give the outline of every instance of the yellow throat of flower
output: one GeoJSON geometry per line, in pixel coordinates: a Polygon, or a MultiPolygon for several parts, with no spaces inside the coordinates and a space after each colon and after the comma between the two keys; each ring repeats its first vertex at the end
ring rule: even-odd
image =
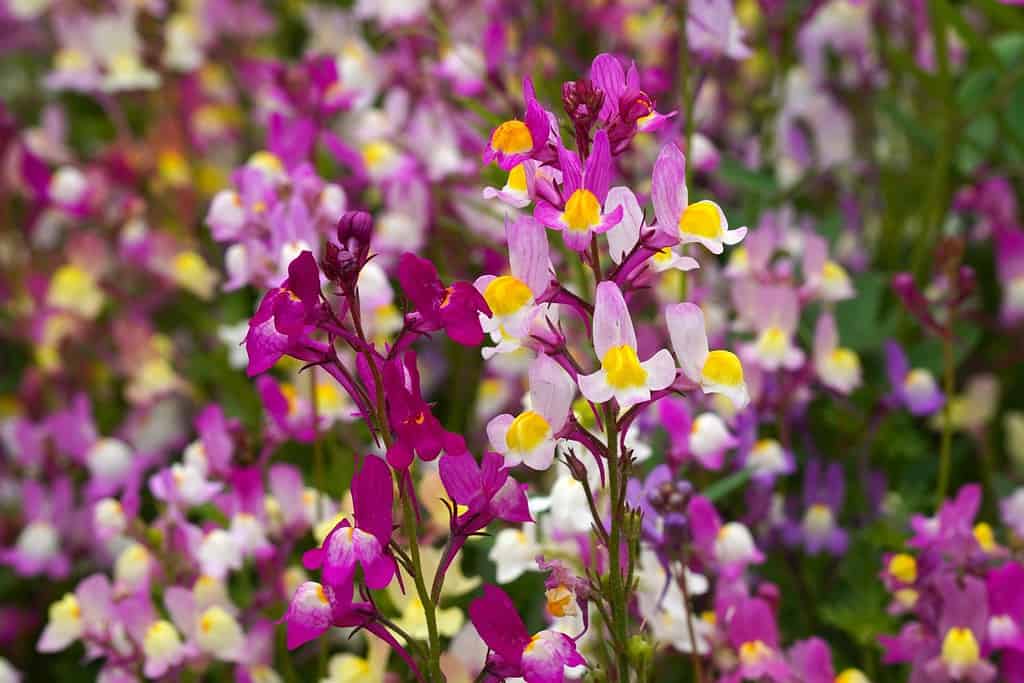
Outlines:
{"type": "Polygon", "coordinates": [[[525,411],[514,419],[506,435],[506,444],[511,450],[521,452],[530,452],[548,437],[550,430],[550,425],[544,417],[533,411],[525,411]]]}
{"type": "Polygon", "coordinates": [[[616,389],[620,389],[644,386],[647,379],[647,372],[640,364],[636,351],[628,345],[622,345],[609,349],[602,360],[602,369],[606,372],[608,384],[616,389]]]}
{"type": "Polygon", "coordinates": [[[531,300],[533,296],[528,286],[516,277],[509,275],[502,275],[491,281],[485,289],[483,295],[493,314],[500,316],[507,316],[519,310],[531,300]]]}
{"type": "Polygon", "coordinates": [[[600,205],[596,196],[587,189],[578,189],[568,198],[563,215],[563,221],[570,230],[580,232],[585,232],[599,225],[600,221],[600,205]]]}
{"type": "Polygon", "coordinates": [[[962,669],[970,666],[978,662],[980,658],[980,647],[974,635],[970,629],[954,627],[948,631],[943,641],[941,655],[942,660],[948,665],[962,669]]]}
{"type": "Polygon", "coordinates": [[[716,239],[720,237],[722,232],[719,211],[711,201],[701,201],[690,205],[685,209],[679,221],[679,230],[681,234],[693,235],[710,239],[716,239]]]}
{"type": "Polygon", "coordinates": [[[491,143],[493,149],[506,154],[518,154],[530,151],[535,144],[529,129],[522,121],[511,120],[503,123],[494,131],[491,143]]]}
{"type": "Polygon", "coordinates": [[[744,378],[742,366],[737,356],[731,352],[723,350],[713,350],[708,354],[702,369],[702,375],[708,381],[718,385],[737,386],[744,382],[744,378]]]}

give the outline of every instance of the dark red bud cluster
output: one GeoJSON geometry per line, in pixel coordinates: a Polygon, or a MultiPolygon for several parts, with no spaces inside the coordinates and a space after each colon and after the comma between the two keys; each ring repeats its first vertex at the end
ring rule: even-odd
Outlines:
{"type": "Polygon", "coordinates": [[[337,223],[337,244],[331,242],[327,243],[321,266],[327,278],[338,285],[347,296],[354,291],[359,274],[368,260],[373,227],[373,219],[366,211],[348,211],[343,214],[337,223]]]}
{"type": "Polygon", "coordinates": [[[573,123],[578,150],[581,156],[585,158],[589,154],[590,142],[590,132],[597,120],[604,102],[605,93],[587,78],[564,82],[562,88],[562,96],[564,109],[573,123]]]}

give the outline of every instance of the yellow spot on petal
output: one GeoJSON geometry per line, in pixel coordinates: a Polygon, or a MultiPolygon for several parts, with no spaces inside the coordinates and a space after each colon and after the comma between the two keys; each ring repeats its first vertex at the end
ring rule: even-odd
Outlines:
{"type": "Polygon", "coordinates": [[[547,590],[545,594],[547,601],[547,610],[551,616],[558,618],[574,614],[576,613],[576,605],[573,592],[566,587],[561,585],[547,590]]]}
{"type": "Polygon", "coordinates": [[[986,552],[990,552],[996,548],[996,544],[993,530],[991,526],[985,522],[981,522],[974,527],[973,532],[974,536],[982,550],[986,552]]]}
{"type": "Polygon", "coordinates": [[[640,364],[636,351],[631,346],[623,345],[609,349],[602,360],[602,369],[606,372],[608,384],[616,389],[620,389],[644,386],[647,380],[647,372],[640,364]]]}
{"type": "Polygon", "coordinates": [[[954,627],[948,631],[943,641],[941,655],[942,660],[948,665],[962,669],[969,667],[978,662],[980,658],[980,648],[978,642],[970,629],[954,627]]]}
{"type": "Polygon", "coordinates": [[[904,553],[900,553],[892,556],[888,564],[888,573],[903,583],[915,583],[917,576],[917,567],[915,558],[908,554],[904,553]]]}
{"type": "Polygon", "coordinates": [[[707,380],[717,385],[737,386],[743,383],[744,379],[742,366],[738,358],[734,353],[723,350],[714,350],[709,353],[702,368],[702,376],[707,380]]]}
{"type": "Polygon", "coordinates": [[[494,131],[491,141],[492,149],[507,154],[518,154],[528,152],[533,149],[534,142],[529,129],[523,121],[511,120],[503,123],[494,131]]]}
{"type": "Polygon", "coordinates": [[[587,189],[578,189],[570,197],[566,203],[565,210],[562,215],[562,220],[571,231],[585,232],[598,226],[600,222],[600,205],[596,196],[587,189]]]}
{"type": "Polygon", "coordinates": [[[264,150],[252,155],[248,161],[248,165],[252,166],[269,173],[276,174],[283,173],[284,169],[283,163],[279,157],[268,151],[264,150]]]}
{"type": "Polygon", "coordinates": [[[871,683],[864,673],[857,669],[846,669],[839,674],[835,679],[834,683],[871,683]]]}
{"type": "Polygon", "coordinates": [[[528,286],[516,277],[509,275],[504,275],[496,278],[489,283],[485,289],[483,295],[493,314],[500,316],[507,316],[519,310],[531,300],[533,295],[528,286]]]}
{"type": "Polygon", "coordinates": [[[704,200],[690,205],[684,210],[679,222],[679,230],[681,234],[697,236],[715,240],[721,236],[722,230],[720,215],[716,206],[712,202],[704,200]]]}
{"type": "Polygon", "coordinates": [[[742,662],[747,665],[758,663],[771,656],[772,650],[762,640],[746,641],[740,646],[739,655],[742,662]]]}
{"type": "Polygon", "coordinates": [[[547,438],[550,432],[550,425],[544,417],[533,411],[525,411],[514,419],[506,435],[506,444],[512,451],[526,452],[531,451],[547,438]]]}
{"type": "Polygon", "coordinates": [[[527,182],[524,164],[519,164],[512,168],[509,173],[506,186],[508,189],[520,192],[527,192],[527,182]]]}

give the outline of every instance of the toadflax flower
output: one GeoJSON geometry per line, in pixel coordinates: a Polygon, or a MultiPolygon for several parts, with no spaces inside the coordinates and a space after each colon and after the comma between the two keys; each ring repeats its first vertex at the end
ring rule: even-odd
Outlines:
{"type": "Polygon", "coordinates": [[[677,233],[682,243],[699,243],[715,254],[722,254],[725,245],[739,244],[747,233],[746,227],[730,230],[724,213],[720,206],[713,201],[705,200],[690,204],[686,182],[685,157],[676,145],[670,144],[663,148],[654,165],[652,180],[652,197],[658,228],[664,233],[677,233]]]}
{"type": "Polygon", "coordinates": [[[366,585],[372,589],[384,589],[391,581],[397,567],[388,550],[392,531],[393,488],[389,468],[383,460],[373,456],[367,456],[360,471],[354,476],[351,487],[354,511],[354,525],[345,519],[333,529],[319,548],[308,551],[303,557],[303,565],[308,569],[320,569],[324,583],[334,590],[341,604],[351,603],[356,564],[362,565],[366,585]]]}
{"type": "Polygon", "coordinates": [[[498,679],[521,677],[528,683],[561,683],[565,680],[564,668],[583,665],[587,662],[577,650],[575,641],[567,635],[553,630],[544,630],[530,636],[512,601],[506,593],[496,586],[488,585],[484,587],[484,594],[470,604],[469,611],[472,622],[480,636],[491,650],[484,669],[498,679]]]}
{"type": "Polygon", "coordinates": [[[729,398],[738,410],[748,405],[749,397],[744,379],[742,366],[737,356],[731,352],[723,350],[709,351],[703,313],[699,306],[688,302],[668,306],[664,311],[673,349],[683,375],[689,380],[700,385],[705,393],[720,393],[729,398]]]}
{"type": "Polygon", "coordinates": [[[607,133],[603,129],[595,135],[594,148],[582,168],[576,154],[559,146],[559,155],[563,178],[564,209],[560,210],[544,200],[539,200],[535,212],[536,219],[548,227],[562,230],[566,246],[575,251],[582,252],[589,248],[593,235],[606,232],[619,224],[623,217],[623,207],[619,205],[601,210],[608,196],[612,170],[612,160],[607,133]]]}
{"type": "Polygon", "coordinates": [[[515,351],[527,342],[532,326],[543,310],[536,302],[547,289],[552,279],[548,240],[545,228],[530,216],[522,216],[513,223],[506,222],[505,231],[508,244],[510,272],[499,276],[485,275],[478,278],[473,284],[483,296],[490,310],[488,314],[480,312],[480,321],[483,331],[491,336],[497,346],[481,350],[485,359],[490,358],[495,354],[515,351]]]}
{"type": "Polygon", "coordinates": [[[556,437],[567,421],[575,393],[576,384],[564,369],[552,358],[541,354],[532,363],[529,370],[530,408],[514,417],[508,414],[496,416],[487,424],[487,434],[493,448],[505,457],[505,467],[512,467],[522,463],[535,470],[545,470],[549,468],[555,455],[556,437]]]}
{"type": "Polygon", "coordinates": [[[523,86],[526,109],[523,121],[513,119],[501,123],[492,133],[483,154],[484,163],[496,162],[503,170],[508,171],[529,158],[547,144],[550,131],[549,117],[537,99],[531,80],[525,79],[523,86]]]}
{"type": "Polygon", "coordinates": [[[601,364],[600,370],[578,378],[580,390],[587,399],[595,403],[603,403],[615,398],[622,410],[649,400],[652,392],[664,389],[671,385],[675,378],[676,368],[669,351],[664,348],[642,363],[637,354],[637,340],[629,310],[621,291],[615,283],[607,281],[599,284],[597,288],[593,326],[594,347],[601,364]]]}

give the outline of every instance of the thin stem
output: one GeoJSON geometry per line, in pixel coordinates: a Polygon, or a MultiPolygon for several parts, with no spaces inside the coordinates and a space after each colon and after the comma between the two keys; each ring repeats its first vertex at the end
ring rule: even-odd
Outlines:
{"type": "MultiPolygon", "coordinates": [[[[620,555],[623,519],[620,478],[625,473],[619,471],[620,467],[618,436],[618,428],[611,402],[604,405],[609,472],[610,506],[610,543],[608,548],[610,569],[609,584],[612,620],[609,626],[613,633],[615,640],[624,645],[628,642],[628,587],[623,584],[620,555]]],[[[617,650],[618,682],[625,683],[629,682],[629,663],[628,654],[621,645],[617,650]]]]}
{"type": "MultiPolygon", "coordinates": [[[[939,470],[936,494],[936,506],[941,505],[946,495],[950,475],[953,431],[952,416],[952,399],[955,388],[955,373],[954,338],[952,333],[953,321],[951,316],[949,323],[949,333],[943,338],[943,365],[944,389],[946,400],[943,409],[943,425],[941,439],[939,470]]],[[[952,306],[949,313],[952,317],[952,306]]]]}
{"type": "MultiPolygon", "coordinates": [[[[314,467],[317,490],[316,511],[317,519],[324,519],[324,513],[326,481],[323,457],[323,451],[319,426],[319,417],[317,369],[313,367],[310,372],[310,399],[314,437],[313,445],[314,467]]],[[[327,669],[328,644],[326,639],[320,638],[317,662],[318,678],[323,678],[327,669]]]]}
{"type": "Polygon", "coordinates": [[[431,680],[440,683],[445,680],[440,668],[440,642],[436,618],[436,607],[425,584],[422,563],[418,543],[418,535],[416,515],[409,496],[405,494],[405,489],[401,474],[396,471],[395,475],[403,510],[403,531],[409,544],[409,553],[413,571],[412,577],[420,600],[423,607],[427,624],[429,653],[427,666],[431,680]]]}
{"type": "Polygon", "coordinates": [[[682,569],[679,581],[684,596],[688,634],[691,647],[691,657],[696,683],[703,683],[704,679],[702,659],[698,651],[698,646],[693,618],[694,605],[689,591],[687,577],[688,550],[685,545],[682,552],[682,569]]]}

